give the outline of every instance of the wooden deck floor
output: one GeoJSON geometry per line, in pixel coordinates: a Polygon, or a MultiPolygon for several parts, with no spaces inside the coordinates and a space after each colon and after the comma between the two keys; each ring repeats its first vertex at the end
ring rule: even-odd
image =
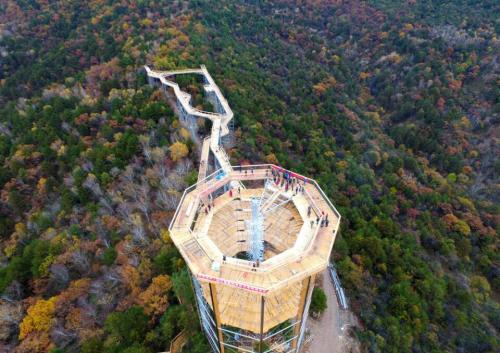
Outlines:
{"type": "MultiPolygon", "coordinates": [[[[260,296],[266,297],[265,316],[265,330],[296,316],[298,310],[303,279],[324,270],[327,266],[339,224],[339,218],[318,187],[312,183],[303,183],[304,192],[281,188],[280,192],[292,200],[264,218],[264,239],[275,247],[275,253],[268,253],[268,257],[257,267],[253,262],[232,258],[240,251],[247,251],[249,238],[247,225],[251,216],[250,201],[252,197],[261,197],[263,188],[232,189],[224,193],[224,188],[231,188],[231,181],[262,180],[269,179],[269,171],[260,169],[249,171],[235,170],[220,177],[202,183],[185,195],[171,228],[171,237],[181,252],[194,276],[201,282],[212,282],[217,284],[217,296],[222,324],[242,328],[256,333],[260,331],[260,296]],[[322,226],[321,221],[326,218],[330,221],[322,226]],[[220,192],[216,198],[214,192],[220,192]]],[[[207,302],[211,302],[207,284],[203,284],[204,292],[207,302]]]]}

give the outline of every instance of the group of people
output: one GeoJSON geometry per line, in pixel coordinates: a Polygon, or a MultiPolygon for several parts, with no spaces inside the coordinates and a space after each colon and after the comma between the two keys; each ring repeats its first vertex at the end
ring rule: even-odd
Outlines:
{"type": "MultiPolygon", "coordinates": [[[[314,223],[319,224],[320,224],[320,227],[328,227],[329,225],[328,213],[325,213],[323,210],[321,216],[322,217],[318,216],[316,218],[316,222],[313,220],[310,221],[311,227],[313,227],[314,223]]],[[[308,216],[310,216],[312,210],[312,206],[308,206],[308,216]]]]}
{"type": "MultiPolygon", "coordinates": [[[[254,174],[254,168],[251,168],[250,171],[251,174],[254,174]]],[[[247,175],[248,175],[248,169],[245,169],[244,174],[247,175]]],[[[239,167],[239,168],[240,173],[242,168],[240,167],[239,167]]],[[[266,173],[267,175],[267,170],[266,173]]]]}
{"type": "MultiPolygon", "coordinates": [[[[275,185],[279,186],[283,188],[284,187],[286,193],[290,189],[294,190],[294,195],[296,195],[300,192],[304,193],[305,191],[304,185],[306,184],[307,180],[303,178],[303,185],[297,177],[291,175],[291,173],[287,171],[280,172],[280,170],[270,169],[275,185]]],[[[268,176],[269,168],[266,172],[266,176],[268,176]]]]}
{"type": "MultiPolygon", "coordinates": [[[[205,206],[205,204],[202,200],[201,204],[201,208],[204,209],[205,214],[208,214],[214,206],[214,202],[211,196],[210,195],[205,206]]],[[[233,190],[231,187],[228,192],[230,197],[232,198],[233,196],[233,190]]],[[[239,195],[241,194],[241,188],[239,187],[236,189],[239,195]]]]}
{"type": "Polygon", "coordinates": [[[214,206],[214,202],[212,198],[210,196],[207,201],[207,202],[206,206],[202,200],[201,204],[201,208],[203,208],[206,215],[207,214],[208,214],[214,206]]]}
{"type": "MultiPolygon", "coordinates": [[[[233,189],[229,189],[229,195],[232,199],[233,195],[233,189]]],[[[241,189],[239,186],[237,189],[238,195],[241,195],[241,189]]]]}
{"type": "MultiPolygon", "coordinates": [[[[326,213],[322,211],[322,217],[317,216],[316,219],[316,224],[320,224],[320,227],[328,227],[329,223],[330,225],[330,221],[328,218],[328,213],[326,213]]],[[[311,220],[311,229],[314,225],[314,220],[311,220]]],[[[308,214],[309,216],[310,212],[308,209],[308,214]]],[[[311,206],[309,206],[309,208],[310,210],[311,206]]]]}

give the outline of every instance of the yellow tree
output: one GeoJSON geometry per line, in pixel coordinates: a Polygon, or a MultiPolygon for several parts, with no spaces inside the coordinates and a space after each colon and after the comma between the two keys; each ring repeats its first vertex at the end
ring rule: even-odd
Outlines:
{"type": "Polygon", "coordinates": [[[139,300],[140,304],[144,306],[144,310],[146,314],[155,316],[160,315],[164,313],[168,306],[168,292],[172,287],[172,283],[170,277],[166,275],[159,275],[153,279],[151,284],[144,292],[140,294],[139,300]]]}
{"type": "Polygon", "coordinates": [[[278,165],[279,163],[279,162],[275,154],[273,153],[269,153],[271,154],[266,155],[265,159],[267,160],[265,161],[271,164],[275,164],[278,165]]]}
{"type": "Polygon", "coordinates": [[[174,162],[183,158],[187,156],[189,152],[188,148],[184,143],[177,141],[169,147],[170,154],[172,159],[174,162]]]}
{"type": "Polygon", "coordinates": [[[52,326],[54,319],[56,297],[53,297],[47,300],[39,299],[35,304],[28,308],[27,313],[20,325],[20,330],[19,339],[23,339],[30,333],[34,331],[44,332],[48,332],[52,326]]]}

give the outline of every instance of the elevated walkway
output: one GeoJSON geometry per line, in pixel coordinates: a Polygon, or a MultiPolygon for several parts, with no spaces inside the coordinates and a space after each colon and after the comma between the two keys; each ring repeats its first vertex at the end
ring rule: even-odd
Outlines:
{"type": "Polygon", "coordinates": [[[198,178],[198,182],[199,182],[205,178],[207,173],[208,165],[208,160],[210,149],[210,137],[208,137],[203,140],[201,155],[200,160],[200,164],[198,178]]]}
{"type": "Polygon", "coordinates": [[[339,226],[341,216],[328,199],[316,181],[278,166],[269,164],[233,167],[221,141],[230,133],[229,126],[233,113],[222,93],[204,66],[197,69],[166,71],[154,71],[146,66],[149,84],[160,86],[163,91],[173,89],[181,123],[195,127],[198,118],[209,119],[212,123],[211,133],[202,142],[198,182],[185,190],[169,227],[171,238],[187,264],[192,275],[203,327],[215,348],[216,334],[221,348],[223,331],[228,327],[235,327],[260,336],[288,320],[301,319],[293,323],[296,336],[289,339],[300,346],[306,322],[302,315],[307,313],[315,275],[326,268],[339,226]],[[170,78],[180,74],[198,74],[203,76],[205,91],[216,112],[207,112],[194,108],[191,104],[191,95],[181,90],[179,85],[170,78]],[[215,158],[216,171],[207,176],[210,151],[215,158]],[[242,251],[252,254],[251,260],[242,259],[237,254],[242,251]],[[209,308],[215,313],[214,320],[205,308],[209,308]]]}
{"type": "Polygon", "coordinates": [[[170,349],[170,353],[181,353],[184,346],[188,343],[189,337],[189,335],[187,331],[183,330],[171,341],[170,349]]]}
{"type": "MultiPolygon", "coordinates": [[[[234,116],[232,111],[227,101],[204,65],[197,69],[190,69],[167,71],[156,71],[151,69],[146,65],[145,68],[150,85],[159,85],[164,92],[168,88],[172,89],[177,100],[177,104],[182,118],[200,118],[209,119],[212,123],[211,135],[204,140],[201,157],[198,181],[202,180],[206,175],[209,155],[208,147],[214,156],[220,168],[226,173],[230,173],[232,169],[229,157],[221,145],[221,140],[230,133],[228,125],[234,116]],[[205,82],[204,89],[214,97],[214,102],[217,107],[219,112],[209,112],[198,109],[191,105],[191,94],[181,90],[178,84],[167,78],[182,74],[198,74],[203,76],[205,82]]],[[[231,186],[236,187],[244,188],[243,183],[237,182],[231,186]]]]}

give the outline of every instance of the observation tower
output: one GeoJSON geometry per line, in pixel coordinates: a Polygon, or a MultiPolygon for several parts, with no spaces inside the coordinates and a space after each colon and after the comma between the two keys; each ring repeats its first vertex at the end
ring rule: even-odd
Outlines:
{"type": "Polygon", "coordinates": [[[212,133],[203,141],[198,182],[185,190],[169,228],[171,238],[185,260],[190,270],[202,327],[214,352],[221,353],[283,353],[300,352],[304,337],[307,317],[316,275],[327,268],[341,217],[315,180],[271,164],[232,166],[221,144],[222,138],[229,134],[228,123],[234,116],[221,92],[203,65],[201,69],[161,72],[146,68],[150,84],[159,86],[177,99],[178,114],[187,127],[199,118],[212,120],[212,133]],[[192,107],[189,93],[180,90],[173,77],[186,73],[203,75],[205,91],[216,112],[205,112],[192,107]],[[210,157],[214,160],[214,172],[206,176],[210,157]]]}

